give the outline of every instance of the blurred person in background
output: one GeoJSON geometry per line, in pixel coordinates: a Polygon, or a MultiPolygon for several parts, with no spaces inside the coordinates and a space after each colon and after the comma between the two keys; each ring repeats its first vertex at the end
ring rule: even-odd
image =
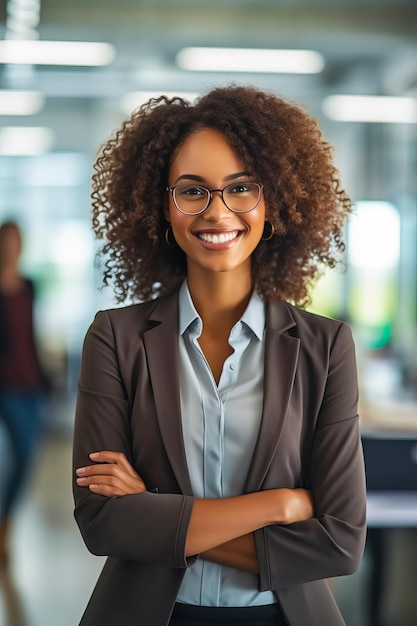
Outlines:
{"type": "Polygon", "coordinates": [[[48,383],[40,362],[35,342],[33,322],[34,289],[32,281],[22,275],[19,266],[22,244],[22,238],[19,226],[14,221],[7,221],[0,226],[0,417],[10,445],[8,469],[8,479],[2,482],[2,505],[0,525],[0,562],[7,564],[9,556],[9,541],[11,518],[29,471],[41,430],[42,412],[48,383]]]}
{"type": "Polygon", "coordinates": [[[153,100],[132,115],[101,151],[93,178],[93,222],[97,235],[105,240],[105,281],[114,280],[120,302],[130,295],[143,303],[98,313],[85,338],[79,383],[74,440],[74,473],[75,517],[90,552],[109,556],[81,621],[82,626],[167,626],[239,624],[243,626],[337,626],[345,624],[325,579],[354,572],[362,558],[365,534],[365,481],[357,408],[358,394],[354,348],[348,325],[303,311],[311,283],[323,265],[334,265],[336,252],[343,250],[342,231],[351,206],[315,121],[298,107],[272,95],[245,86],[214,89],[192,105],[179,98],[153,100]]]}

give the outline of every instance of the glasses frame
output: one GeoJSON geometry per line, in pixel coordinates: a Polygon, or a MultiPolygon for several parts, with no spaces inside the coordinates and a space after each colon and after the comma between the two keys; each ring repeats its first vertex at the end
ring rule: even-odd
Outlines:
{"type": "Polygon", "coordinates": [[[171,192],[172,198],[176,208],[181,214],[192,216],[201,214],[206,211],[212,201],[214,192],[220,192],[222,200],[227,209],[236,214],[247,213],[255,209],[258,205],[261,198],[263,187],[262,183],[254,182],[246,183],[242,181],[241,185],[248,184],[256,185],[258,188],[258,199],[255,205],[249,209],[242,211],[238,211],[229,207],[224,198],[224,191],[231,186],[239,184],[239,182],[235,183],[230,183],[222,189],[211,189],[199,184],[194,185],[204,190],[208,193],[207,205],[204,208],[196,212],[187,212],[181,209],[178,205],[175,198],[175,189],[192,187],[192,184],[169,186],[166,187],[166,192],[171,192]]]}

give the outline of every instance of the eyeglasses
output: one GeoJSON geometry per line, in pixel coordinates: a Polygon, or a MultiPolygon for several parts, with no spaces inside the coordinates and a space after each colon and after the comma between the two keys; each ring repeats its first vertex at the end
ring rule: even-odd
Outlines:
{"type": "Polygon", "coordinates": [[[186,215],[197,215],[203,213],[208,207],[213,197],[213,192],[219,192],[226,207],[233,212],[238,213],[243,213],[248,212],[256,208],[260,200],[263,186],[259,183],[247,182],[236,182],[228,185],[222,189],[209,189],[203,186],[192,184],[166,187],[166,191],[171,192],[174,203],[177,209],[182,213],[186,215]]]}

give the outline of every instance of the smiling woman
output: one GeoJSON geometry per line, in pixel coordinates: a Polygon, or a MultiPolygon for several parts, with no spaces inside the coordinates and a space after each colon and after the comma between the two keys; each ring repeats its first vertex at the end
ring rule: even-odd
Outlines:
{"type": "MultiPolygon", "coordinates": [[[[332,148],[323,140],[316,121],[301,109],[272,94],[241,86],[211,91],[192,106],[180,98],[166,98],[152,99],[132,115],[113,138],[108,141],[96,163],[96,173],[93,179],[93,224],[98,237],[104,239],[103,254],[107,257],[103,279],[114,284],[117,297],[122,301],[129,296],[143,300],[170,292],[182,282],[186,269],[186,260],[181,248],[166,245],[166,224],[165,213],[169,164],[186,138],[198,129],[213,129],[223,134],[243,165],[244,182],[260,182],[268,214],[267,234],[275,233],[269,241],[261,241],[252,258],[252,269],[259,293],[267,300],[285,299],[301,305],[309,303],[308,288],[326,265],[333,266],[343,247],[343,228],[350,210],[350,201],[342,187],[331,157],[332,148]]],[[[185,182],[171,180],[172,187],[185,182]]],[[[191,181],[205,186],[200,179],[191,181]]]]}
{"type": "Polygon", "coordinates": [[[243,270],[250,278],[250,258],[262,236],[265,220],[265,205],[261,184],[248,181],[249,175],[245,173],[245,166],[222,133],[213,129],[201,129],[191,134],[177,150],[171,163],[168,180],[176,186],[167,187],[172,191],[172,198],[165,210],[165,218],[171,226],[175,239],[187,258],[187,269],[188,283],[195,281],[199,285],[204,279],[204,271],[227,271],[236,270],[228,276],[232,286],[240,283],[238,278],[242,264],[248,266],[243,270]],[[212,188],[210,189],[191,183],[198,180],[212,188]],[[233,179],[234,182],[221,187],[233,179]],[[177,184],[189,181],[187,185],[177,184]]]}
{"type": "Polygon", "coordinates": [[[308,301],[308,287],[323,265],[336,263],[335,253],[343,249],[342,229],[351,207],[315,121],[298,108],[273,95],[241,86],[213,90],[192,105],[178,98],[153,100],[138,110],[102,148],[93,179],[93,224],[97,235],[104,239],[105,283],[113,279],[119,300],[130,294],[144,303],[98,313],[86,336],[81,367],[74,436],[74,479],[75,515],[87,547],[95,554],[109,556],[81,622],[82,626],[144,625],[166,626],[248,624],[260,626],[339,626],[344,623],[324,579],[353,572],[361,562],[365,530],[365,482],[357,410],[357,385],[354,349],[350,329],[344,323],[309,314],[285,300],[301,305],[308,301]]]}

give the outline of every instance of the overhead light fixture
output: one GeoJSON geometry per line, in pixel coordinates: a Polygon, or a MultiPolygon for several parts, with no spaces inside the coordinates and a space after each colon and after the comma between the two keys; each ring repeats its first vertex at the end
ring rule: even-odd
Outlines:
{"type": "Polygon", "coordinates": [[[189,47],[181,50],[176,57],[176,63],[181,69],[197,71],[275,73],[314,74],[322,71],[325,63],[322,55],[316,51],[308,50],[274,49],[222,48],[206,47],[189,47]]]}
{"type": "Polygon", "coordinates": [[[101,66],[110,64],[115,56],[115,48],[111,44],[99,42],[55,41],[33,40],[5,40],[0,42],[0,64],[9,64],[46,65],[71,66],[101,66]]]}
{"type": "Polygon", "coordinates": [[[130,115],[132,111],[138,108],[150,99],[153,98],[157,98],[163,95],[169,98],[180,97],[192,103],[199,95],[197,92],[171,91],[166,91],[162,90],[160,91],[138,91],[129,93],[124,96],[121,101],[121,109],[125,114],[130,115]]]}
{"type": "Polygon", "coordinates": [[[323,111],[329,118],[337,121],[350,122],[393,123],[417,123],[417,98],[405,97],[377,96],[349,95],[333,95],[326,98],[323,103],[323,111]]]}
{"type": "Polygon", "coordinates": [[[394,269],[398,264],[400,256],[400,217],[397,207],[388,201],[357,201],[355,204],[356,210],[349,223],[349,236],[348,263],[359,270],[383,270],[394,269]],[[372,237],[368,236],[372,231],[372,237]]]}
{"type": "Polygon", "coordinates": [[[17,156],[36,155],[46,153],[53,147],[54,141],[54,135],[51,129],[46,127],[5,127],[0,129],[0,156],[17,156]]]}
{"type": "Polygon", "coordinates": [[[42,93],[36,91],[14,90],[0,90],[0,115],[14,116],[33,115],[41,111],[44,105],[45,98],[42,93]]]}

